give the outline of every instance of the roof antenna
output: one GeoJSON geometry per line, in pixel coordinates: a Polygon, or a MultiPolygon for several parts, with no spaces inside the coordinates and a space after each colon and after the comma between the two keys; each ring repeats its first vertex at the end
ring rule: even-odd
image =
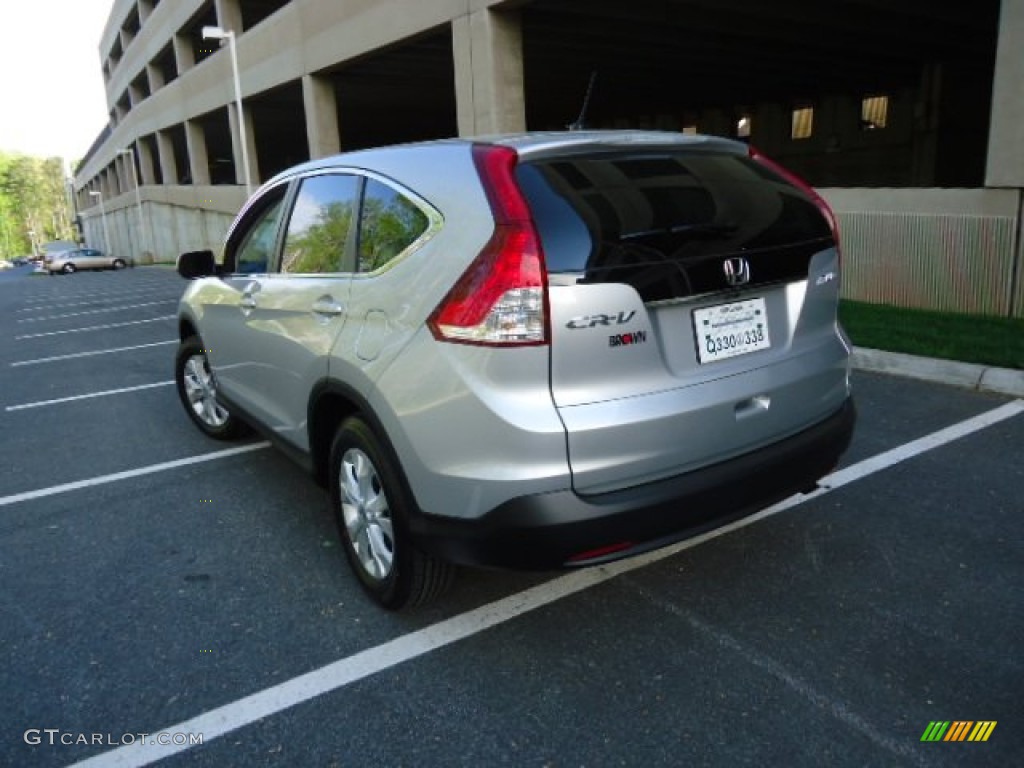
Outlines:
{"type": "Polygon", "coordinates": [[[591,95],[597,74],[596,70],[592,71],[580,114],[576,120],[567,126],[568,131],[580,131],[585,128],[584,119],[588,108],[591,95]]]}

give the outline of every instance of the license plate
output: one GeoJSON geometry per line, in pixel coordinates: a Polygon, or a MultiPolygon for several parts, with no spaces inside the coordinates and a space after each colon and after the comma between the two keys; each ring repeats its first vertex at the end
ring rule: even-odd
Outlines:
{"type": "Polygon", "coordinates": [[[762,297],[693,310],[699,364],[703,364],[734,357],[771,347],[770,342],[765,301],[762,297]]]}

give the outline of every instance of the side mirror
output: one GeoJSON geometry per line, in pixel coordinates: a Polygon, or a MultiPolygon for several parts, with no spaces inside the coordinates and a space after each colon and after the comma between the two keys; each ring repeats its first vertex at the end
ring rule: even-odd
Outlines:
{"type": "Polygon", "coordinates": [[[191,280],[197,278],[215,276],[218,272],[213,253],[209,249],[182,253],[177,260],[177,271],[183,278],[191,280]]]}

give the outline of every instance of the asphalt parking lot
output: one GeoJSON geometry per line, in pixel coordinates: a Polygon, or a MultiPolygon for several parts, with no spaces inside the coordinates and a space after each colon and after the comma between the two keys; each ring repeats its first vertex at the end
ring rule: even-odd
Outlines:
{"type": "Polygon", "coordinates": [[[878,375],[854,375],[861,422],[843,466],[821,492],[789,501],[725,533],[609,566],[561,575],[465,571],[448,597],[422,611],[393,616],[372,606],[348,572],[323,491],[282,455],[255,440],[227,445],[205,439],[181,412],[171,381],[176,336],[173,316],[183,283],[172,270],[149,268],[48,278],[19,267],[0,277],[0,424],[0,766],[118,765],[289,766],[509,765],[514,766],[1002,766],[1018,764],[1024,751],[1024,460],[1024,401],[878,375]],[[985,742],[921,741],[932,721],[997,722],[985,742]]]}

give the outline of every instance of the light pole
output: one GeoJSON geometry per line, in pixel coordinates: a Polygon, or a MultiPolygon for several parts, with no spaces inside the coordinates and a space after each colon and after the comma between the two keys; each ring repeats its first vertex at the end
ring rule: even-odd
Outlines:
{"type": "Polygon", "coordinates": [[[231,30],[225,30],[218,26],[203,26],[202,31],[202,39],[228,40],[233,74],[235,97],[241,147],[244,176],[247,197],[251,196],[252,189],[245,123],[242,101],[236,46],[236,40],[235,33],[231,30]]]}
{"type": "Polygon", "coordinates": [[[130,156],[131,162],[131,171],[135,194],[138,218],[140,247],[141,255],[144,255],[148,251],[152,254],[149,235],[145,228],[138,175],[136,169],[134,152],[129,149],[120,149],[117,154],[130,156]]]}
{"type": "Polygon", "coordinates": [[[105,251],[108,256],[112,255],[110,249],[110,243],[105,214],[105,209],[103,203],[103,199],[102,192],[97,190],[90,190],[89,195],[98,199],[101,213],[101,218],[104,237],[105,251]]]}

